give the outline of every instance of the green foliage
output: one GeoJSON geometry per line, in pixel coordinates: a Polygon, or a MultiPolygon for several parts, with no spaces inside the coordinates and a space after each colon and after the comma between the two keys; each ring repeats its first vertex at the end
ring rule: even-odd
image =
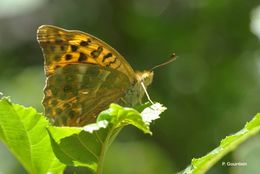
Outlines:
{"type": "MultiPolygon", "coordinates": [[[[140,113],[134,109],[122,107],[116,104],[111,104],[108,109],[100,113],[97,118],[97,122],[81,127],[58,127],[50,125],[46,118],[41,114],[36,112],[35,108],[26,108],[20,105],[11,103],[8,98],[3,98],[0,102],[0,138],[8,148],[22,164],[29,174],[44,174],[50,172],[54,174],[63,173],[64,168],[67,166],[86,167],[98,174],[102,173],[104,158],[107,151],[110,145],[124,126],[128,125],[132,125],[146,133],[151,134],[149,127],[150,122],[158,118],[159,114],[166,109],[157,103],[146,108],[140,113]]],[[[214,165],[220,159],[229,152],[237,148],[237,146],[260,131],[260,114],[256,114],[254,118],[246,124],[244,128],[236,133],[223,139],[218,147],[206,155],[200,158],[193,158],[190,166],[185,169],[182,173],[188,173],[199,174],[204,173],[214,165]]]]}
{"type": "Polygon", "coordinates": [[[13,104],[7,99],[5,98],[0,101],[0,135],[2,140],[22,164],[29,174],[44,174],[49,172],[54,173],[62,173],[65,166],[76,166],[87,167],[97,173],[101,173],[103,167],[104,157],[110,144],[111,144],[122,128],[127,125],[132,125],[143,131],[145,133],[151,134],[149,127],[151,121],[158,118],[159,114],[167,109],[158,104],[153,105],[144,109],[142,113],[139,112],[131,108],[125,108],[115,104],[111,104],[110,108],[100,113],[96,123],[90,124],[83,127],[61,127],[51,126],[44,116],[36,112],[36,110],[32,108],[26,108],[17,104],[13,104]],[[147,118],[147,114],[151,114],[151,118],[147,118]]]}
{"type": "Polygon", "coordinates": [[[49,127],[49,131],[52,138],[53,142],[54,151],[56,155],[64,164],[74,166],[83,166],[91,168],[94,171],[101,172],[104,156],[109,146],[112,142],[121,129],[123,127],[130,124],[140,129],[145,133],[151,133],[149,127],[147,123],[143,121],[141,114],[137,111],[131,108],[124,108],[120,106],[115,104],[111,104],[110,108],[100,113],[97,119],[97,122],[86,126],[81,128],[75,127],[49,127]]]}
{"type": "Polygon", "coordinates": [[[247,123],[243,129],[232,135],[228,136],[222,140],[219,146],[215,149],[206,155],[200,158],[196,158],[192,159],[192,164],[184,170],[183,174],[191,173],[194,174],[200,174],[204,173],[210,168],[220,159],[229,152],[237,148],[237,146],[260,131],[260,113],[259,113],[255,115],[255,116],[251,121],[247,123]]]}
{"type": "MultiPolygon", "coordinates": [[[[35,108],[26,108],[20,105],[11,103],[8,98],[3,98],[0,102],[0,138],[30,174],[44,174],[49,172],[55,174],[63,173],[65,166],[86,167],[98,174],[102,173],[104,158],[107,151],[110,145],[124,126],[128,125],[132,125],[146,133],[151,134],[149,127],[150,122],[158,118],[160,113],[166,109],[157,103],[146,108],[140,113],[134,109],[122,107],[116,104],[111,104],[108,109],[100,113],[97,118],[97,122],[81,127],[58,127],[50,125],[46,118],[41,114],[36,112],[35,108]]],[[[260,131],[260,114],[256,114],[254,118],[246,124],[244,128],[236,133],[223,139],[218,147],[206,155],[200,158],[193,158],[190,166],[185,169],[182,173],[188,173],[199,174],[204,173],[214,165],[220,159],[229,152],[237,148],[237,146],[260,131]]]]}
{"type": "Polygon", "coordinates": [[[48,172],[55,174],[63,173],[62,172],[65,166],[58,161],[53,152],[51,146],[49,137],[46,129],[49,125],[48,121],[41,114],[37,113],[35,109],[31,108],[24,108],[22,105],[12,104],[7,98],[0,100],[0,135],[1,139],[8,148],[15,156],[30,174],[45,174],[48,172]]]}

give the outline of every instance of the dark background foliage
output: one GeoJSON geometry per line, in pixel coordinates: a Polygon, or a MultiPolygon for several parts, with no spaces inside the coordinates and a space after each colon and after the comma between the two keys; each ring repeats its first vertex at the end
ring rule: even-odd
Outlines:
{"type": "MultiPolygon", "coordinates": [[[[108,43],[125,56],[134,69],[141,70],[148,69],[168,59],[172,52],[176,53],[178,58],[174,63],[155,70],[155,78],[149,90],[150,95],[154,101],[159,101],[169,108],[152,127],[153,136],[145,135],[133,128],[127,127],[112,146],[106,160],[105,173],[114,173],[131,174],[172,173],[184,169],[190,162],[192,158],[202,156],[217,146],[222,138],[242,128],[246,121],[250,120],[254,114],[260,110],[260,95],[259,91],[260,83],[260,60],[259,37],[260,4],[258,0],[247,1],[243,0],[200,0],[196,1],[188,0],[131,0],[127,1],[117,0],[100,0],[96,1],[86,0],[63,1],[51,0],[20,1],[6,0],[1,0],[0,5],[0,91],[7,95],[11,96],[12,101],[27,106],[32,106],[42,111],[41,101],[43,94],[42,90],[44,86],[43,57],[36,39],[36,31],[39,26],[45,24],[50,24],[69,29],[75,29],[87,32],[100,38],[108,43]]],[[[256,160],[260,161],[260,143],[259,136],[245,143],[233,153],[225,157],[222,161],[241,162],[248,162],[247,167],[237,168],[222,167],[220,161],[208,173],[247,173],[260,170],[256,160]]],[[[7,151],[5,147],[0,145],[0,173],[21,173],[21,168],[7,151]]]]}

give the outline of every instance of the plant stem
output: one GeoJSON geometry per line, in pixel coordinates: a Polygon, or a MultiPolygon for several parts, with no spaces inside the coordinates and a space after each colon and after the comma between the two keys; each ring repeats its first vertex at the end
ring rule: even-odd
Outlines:
{"type": "Polygon", "coordinates": [[[113,126],[108,133],[108,134],[101,148],[101,150],[98,162],[96,174],[102,174],[103,166],[106,153],[109,146],[118,134],[119,133],[121,129],[117,129],[117,131],[113,126]]]}
{"type": "Polygon", "coordinates": [[[102,146],[101,151],[98,162],[97,169],[97,170],[96,174],[102,174],[103,167],[104,161],[106,150],[106,143],[107,145],[106,141],[102,146]]]}

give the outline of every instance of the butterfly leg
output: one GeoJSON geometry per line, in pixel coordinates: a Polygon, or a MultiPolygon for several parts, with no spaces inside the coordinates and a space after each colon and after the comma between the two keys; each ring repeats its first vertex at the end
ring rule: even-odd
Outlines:
{"type": "Polygon", "coordinates": [[[122,97],[121,96],[119,103],[123,105],[128,105],[129,103],[122,97]]]}

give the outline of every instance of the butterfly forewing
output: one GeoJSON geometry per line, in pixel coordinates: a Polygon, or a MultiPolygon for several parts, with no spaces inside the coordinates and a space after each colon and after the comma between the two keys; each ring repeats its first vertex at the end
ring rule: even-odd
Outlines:
{"type": "Polygon", "coordinates": [[[65,66],[68,64],[82,64],[84,63],[98,65],[104,67],[108,67],[119,71],[127,75],[127,76],[131,82],[135,81],[135,74],[133,70],[126,60],[115,50],[110,46],[104,42],[97,38],[89,34],[80,31],[72,30],[65,30],[58,27],[48,25],[44,25],[38,28],[37,34],[37,38],[43,50],[44,55],[45,59],[45,71],[47,76],[54,73],[55,69],[61,67],[65,66]]]}

